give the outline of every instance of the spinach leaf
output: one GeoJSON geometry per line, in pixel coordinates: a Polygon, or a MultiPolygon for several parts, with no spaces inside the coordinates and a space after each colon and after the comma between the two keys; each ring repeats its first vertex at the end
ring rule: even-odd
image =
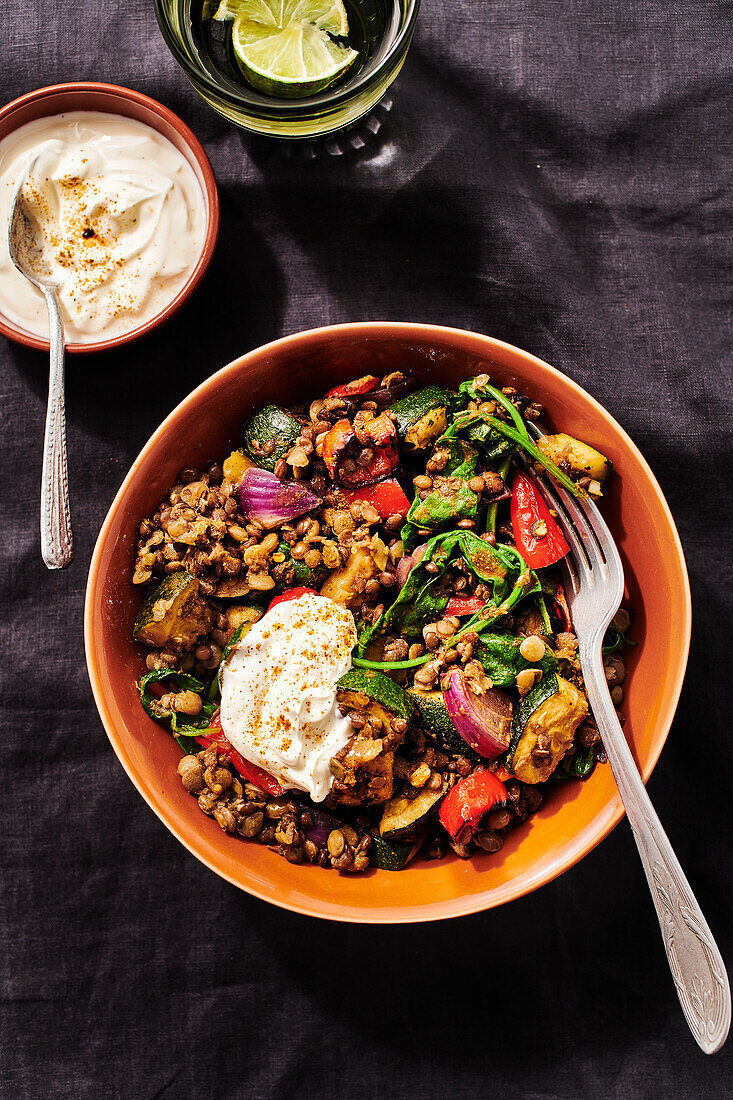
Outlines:
{"type": "Polygon", "coordinates": [[[196,741],[197,737],[202,735],[209,723],[211,715],[206,715],[206,721],[201,727],[189,722],[181,722],[178,714],[173,713],[171,719],[171,728],[174,738],[179,746],[186,755],[194,754],[202,750],[202,746],[196,741]]]}
{"type": "Polygon", "coordinates": [[[507,589],[506,579],[509,573],[515,572],[520,573],[526,568],[523,559],[513,548],[501,544],[493,546],[472,532],[466,531],[457,536],[466,562],[479,580],[491,584],[496,597],[500,588],[507,589]]]}
{"type": "Polygon", "coordinates": [[[512,419],[517,430],[528,441],[530,437],[526,425],[519,410],[502,391],[490,384],[488,376],[484,375],[485,381],[478,385],[478,376],[459,386],[459,394],[467,398],[466,405],[474,402],[480,405],[492,399],[495,403],[500,404],[512,419]]]}
{"type": "Polygon", "coordinates": [[[540,668],[544,674],[556,672],[559,664],[548,646],[542,658],[536,662],[529,662],[520,654],[520,646],[523,639],[509,634],[484,634],[474,646],[474,656],[483,665],[487,675],[497,687],[507,687],[514,684],[518,672],[528,668],[540,668]]]}
{"type": "Polygon", "coordinates": [[[602,648],[602,652],[605,654],[616,652],[628,646],[636,646],[638,643],[630,639],[611,623],[609,626],[604,637],[602,648]]]}
{"type": "Polygon", "coordinates": [[[220,692],[222,687],[223,675],[226,662],[239,641],[245,624],[240,624],[236,629],[224,648],[217,672],[214,682],[217,686],[220,692]]]}
{"type": "Polygon", "coordinates": [[[544,595],[544,589],[535,595],[534,600],[538,611],[542,620],[543,628],[543,633],[551,637],[554,633],[544,595]]]}
{"type": "Polygon", "coordinates": [[[586,779],[593,771],[595,764],[595,754],[593,746],[586,749],[579,748],[573,756],[563,758],[551,776],[552,780],[561,781],[571,779],[586,779]]]}
{"type": "Polygon", "coordinates": [[[468,442],[479,448],[485,461],[493,462],[514,451],[514,445],[486,421],[484,414],[473,415],[464,412],[456,415],[452,423],[436,442],[436,446],[460,443],[459,434],[465,432],[468,442]]]}
{"type": "MultiPolygon", "coordinates": [[[[493,502],[488,506],[486,518],[486,531],[495,535],[497,521],[499,502],[493,502]]],[[[513,446],[507,455],[503,457],[501,461],[498,465],[497,470],[503,481],[506,482],[515,448],[513,446]]]]}
{"type": "Polygon", "coordinates": [[[587,777],[593,769],[595,761],[595,754],[592,746],[584,750],[580,748],[576,753],[573,759],[573,771],[575,776],[582,779],[587,777]]]}
{"type": "MultiPolygon", "coordinates": [[[[453,531],[429,540],[423,559],[414,566],[396,600],[363,637],[358,647],[358,655],[362,657],[369,643],[376,637],[406,621],[418,637],[423,627],[445,604],[440,607],[433,586],[445,570],[456,552],[460,552],[469,567],[477,577],[492,588],[492,600],[469,621],[473,623],[483,617],[485,627],[492,609],[509,599],[512,591],[512,575],[529,575],[526,564],[515,548],[501,545],[492,547],[470,531],[453,531]],[[431,562],[439,568],[437,573],[428,572],[426,566],[431,562]],[[415,629],[423,616],[419,631],[415,629]]],[[[513,602],[534,591],[525,584],[513,602]]]]}
{"type": "MultiPolygon", "coordinates": [[[[149,689],[150,684],[174,678],[181,689],[194,691],[203,697],[206,693],[211,694],[211,688],[192,676],[168,668],[151,671],[142,677],[138,686],[142,705],[146,713],[155,720],[169,727],[182,750],[188,754],[199,750],[192,747],[193,740],[198,733],[210,724],[210,719],[218,707],[218,699],[211,699],[205,703],[196,717],[186,716],[185,724],[178,713],[161,705],[160,700],[153,696],[149,689]]],[[[212,684],[216,684],[215,677],[212,684]]]]}
{"type": "Polygon", "coordinates": [[[159,700],[149,691],[149,684],[174,678],[182,689],[189,690],[201,695],[208,690],[207,686],[196,678],[168,668],[149,671],[141,679],[138,686],[143,707],[147,714],[157,720],[169,720],[174,712],[167,708],[162,707],[159,700]]]}
{"type": "Polygon", "coordinates": [[[409,554],[419,546],[426,536],[418,533],[421,529],[410,522],[406,522],[401,529],[400,535],[403,545],[404,553],[409,554]]]}
{"type": "Polygon", "coordinates": [[[458,389],[459,401],[463,398],[462,407],[464,407],[471,402],[481,402],[485,399],[483,391],[477,385],[477,378],[480,376],[476,376],[466,380],[460,384],[458,389]]]}
{"type": "Polygon", "coordinates": [[[453,528],[459,519],[477,516],[479,497],[468,488],[468,481],[475,475],[478,459],[478,453],[460,440],[454,439],[448,442],[449,457],[443,471],[434,477],[433,491],[422,501],[417,494],[410,508],[407,518],[408,529],[402,532],[403,545],[408,553],[418,545],[417,528],[436,531],[449,525],[453,528]]]}
{"type": "Polygon", "coordinates": [[[407,521],[420,528],[441,528],[450,522],[453,527],[460,518],[476,517],[478,506],[478,495],[471,490],[466,479],[456,475],[447,477],[441,476],[434,478],[434,488],[424,500],[417,497],[409,509],[407,521]]]}
{"type": "Polygon", "coordinates": [[[402,605],[401,612],[394,616],[392,620],[392,629],[403,636],[421,638],[423,627],[428,623],[442,617],[448,601],[448,594],[436,591],[437,582],[440,576],[433,576],[425,583],[413,602],[402,605]]]}
{"type": "Polygon", "coordinates": [[[488,462],[494,463],[504,457],[512,454],[515,448],[510,442],[485,423],[472,424],[467,433],[467,440],[480,446],[484,459],[488,462]]]}
{"type": "MultiPolygon", "coordinates": [[[[525,571],[517,577],[508,595],[498,605],[495,601],[490,601],[462,627],[462,633],[470,631],[482,633],[489,625],[494,624],[513,609],[516,605],[529,596],[533,596],[540,591],[540,586],[535,573],[528,570],[525,565],[525,571]]],[[[501,548],[509,550],[508,546],[501,548]]]]}
{"type": "Polygon", "coordinates": [[[457,417],[437,442],[453,437],[479,423],[485,423],[502,436],[516,444],[543,466],[551,477],[577,498],[587,498],[587,492],[572,480],[546,455],[530,440],[523,422],[521,432],[516,426],[508,424],[487,413],[475,413],[457,417]]]}
{"type": "Polygon", "coordinates": [[[478,452],[459,439],[450,439],[448,443],[449,458],[442,472],[446,475],[461,477],[469,479],[475,474],[478,462],[478,452]]]}

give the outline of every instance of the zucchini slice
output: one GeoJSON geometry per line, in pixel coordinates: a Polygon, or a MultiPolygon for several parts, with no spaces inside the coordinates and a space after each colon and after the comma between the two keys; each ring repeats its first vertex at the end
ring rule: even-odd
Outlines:
{"type": "Polygon", "coordinates": [[[243,449],[247,456],[258,466],[273,473],[276,462],[285,456],[297,441],[301,433],[301,424],[289,413],[275,405],[267,405],[253,415],[243,428],[242,443],[243,449]]]}
{"type": "Polygon", "coordinates": [[[383,673],[375,670],[353,668],[339,679],[337,686],[339,699],[342,703],[355,709],[362,709],[370,704],[374,704],[390,713],[390,717],[398,717],[410,722],[414,716],[415,705],[410,694],[383,673]]]}
{"type": "Polygon", "coordinates": [[[387,839],[397,839],[410,835],[427,821],[430,815],[436,810],[446,791],[444,787],[435,791],[424,789],[412,800],[403,795],[398,795],[392,798],[386,803],[379,827],[380,836],[387,839]]]}
{"type": "Polygon", "coordinates": [[[556,674],[549,674],[520,702],[515,713],[508,759],[515,775],[523,782],[530,784],[545,782],[563,758],[572,745],[576,728],[588,715],[588,705],[584,696],[575,686],[556,674]],[[547,748],[549,755],[538,760],[534,754],[538,746],[538,739],[543,733],[548,739],[547,748]]]}
{"type": "Polygon", "coordinates": [[[446,430],[454,395],[439,386],[428,386],[393,403],[390,410],[395,415],[398,431],[408,448],[416,450],[424,449],[446,430]]]}
{"type": "Polygon", "coordinates": [[[396,871],[403,869],[414,857],[419,851],[423,841],[423,836],[413,842],[394,842],[386,840],[376,834],[372,834],[372,844],[369,851],[370,862],[372,866],[383,870],[396,871]]]}
{"type": "Polygon", "coordinates": [[[251,595],[251,590],[245,573],[241,573],[237,576],[220,580],[217,585],[216,592],[216,597],[220,599],[241,599],[251,595]]]}
{"type": "Polygon", "coordinates": [[[421,693],[408,689],[416,705],[418,713],[426,730],[436,743],[441,751],[451,756],[464,756],[475,763],[485,761],[461,737],[447,711],[442,691],[435,691],[427,693],[421,693]]]}
{"type": "Polygon", "coordinates": [[[214,610],[205,598],[199,594],[199,579],[184,570],[167,575],[142,604],[133,628],[133,637],[151,647],[160,648],[175,640],[185,647],[191,645],[199,635],[207,634],[214,622],[214,610]]]}
{"type": "Polygon", "coordinates": [[[559,691],[558,677],[554,674],[547,675],[525,696],[519,702],[514,713],[512,725],[512,735],[507,757],[510,767],[520,739],[529,719],[534,711],[547,699],[559,691]]]}
{"type": "Polygon", "coordinates": [[[543,436],[537,443],[538,449],[553,461],[562,471],[570,471],[581,477],[587,476],[600,482],[605,481],[612,469],[612,464],[604,455],[589,445],[565,433],[543,436]]]}

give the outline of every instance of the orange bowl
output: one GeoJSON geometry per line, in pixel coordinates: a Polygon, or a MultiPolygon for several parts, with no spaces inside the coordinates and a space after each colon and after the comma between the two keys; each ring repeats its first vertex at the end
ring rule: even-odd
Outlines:
{"type": "Polygon", "coordinates": [[[263,847],[225,835],[183,789],[175,769],[181,752],[167,732],[142,712],[135,683],[144,667],[143,650],[131,638],[139,598],[130,581],[139,521],[154,511],[182,467],[226,453],[238,440],[241,423],[251,412],[269,401],[308,402],[335,384],[360,375],[408,368],[421,383],[435,382],[456,388],[463,379],[487,371],[503,385],[512,384],[545,405],[547,422],[595,445],[613,460],[615,471],[603,507],[625,563],[628,602],[635,610],[634,637],[640,644],[629,654],[625,729],[645,781],[660,755],[676,708],[687,661],[691,622],[689,583],[679,538],[665,499],[646,461],[618,423],[577,384],[539,359],[506,343],[470,332],[410,323],[374,322],[332,326],[289,336],[246,354],[210,377],[175,409],[150,439],[128,474],[101,529],[90,568],[85,607],[86,654],[94,697],[112,746],[139,792],[175,836],[202,862],[234,885],[287,909],[330,919],[357,922],[412,922],[469,914],[516,899],[566,871],[605,837],[624,814],[609,766],[598,766],[587,782],[568,782],[549,792],[541,810],[509,833],[501,852],[462,861],[452,855],[439,862],[417,862],[398,874],[374,869],[362,875],[344,876],[312,866],[295,866],[263,847]]]}
{"type": "MultiPolygon", "coordinates": [[[[214,172],[202,146],[188,126],[168,108],[144,94],[126,87],[95,82],[84,81],[37,88],[0,108],[0,140],[32,121],[72,111],[91,111],[122,116],[144,124],[158,132],[174,146],[188,162],[201,188],[206,227],[201,253],[186,282],[172,301],[156,315],[134,329],[111,338],[82,344],[67,343],[66,352],[77,354],[89,354],[118,347],[152,331],[174,314],[193,293],[205,275],[213,256],[218,237],[220,221],[220,204],[214,172]]],[[[4,315],[0,307],[0,333],[25,346],[49,352],[48,339],[29,332],[4,315]]]]}

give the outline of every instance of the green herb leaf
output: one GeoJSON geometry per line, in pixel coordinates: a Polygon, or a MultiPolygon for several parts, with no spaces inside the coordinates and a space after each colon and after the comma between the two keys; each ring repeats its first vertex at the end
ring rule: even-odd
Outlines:
{"type": "MultiPolygon", "coordinates": [[[[170,669],[161,669],[151,671],[142,677],[138,686],[142,705],[146,713],[155,720],[171,729],[176,740],[184,752],[189,753],[199,750],[193,747],[194,738],[208,725],[213,714],[218,708],[218,692],[215,699],[208,698],[211,694],[211,688],[192,676],[170,669]],[[208,699],[197,716],[184,716],[185,720],[175,711],[161,706],[160,702],[149,690],[150,684],[167,680],[174,678],[180,689],[194,691],[203,698],[206,694],[208,699]]],[[[216,686],[216,677],[211,683],[216,686]]]]}
{"type": "MultiPolygon", "coordinates": [[[[498,502],[493,502],[488,506],[486,520],[486,530],[488,533],[495,534],[498,511],[499,506],[498,502]]],[[[511,460],[514,453],[514,447],[511,447],[508,456],[507,454],[498,466],[498,472],[504,482],[506,482],[511,464],[511,460]]]]}
{"type": "Polygon", "coordinates": [[[545,653],[539,661],[529,662],[520,654],[520,646],[523,639],[507,634],[491,634],[487,633],[482,635],[478,643],[474,644],[474,657],[481,662],[488,676],[496,687],[507,687],[513,685],[519,672],[528,668],[540,668],[544,674],[557,672],[558,662],[549,647],[545,647],[545,653]]]}
{"type": "Polygon", "coordinates": [[[530,440],[526,432],[526,426],[522,432],[515,426],[511,426],[495,417],[484,413],[464,415],[461,419],[457,417],[438,442],[444,439],[453,438],[480,422],[484,422],[501,435],[514,442],[545,468],[550,476],[574,496],[580,498],[587,498],[587,492],[570,479],[564,472],[530,440]]]}
{"type": "Polygon", "coordinates": [[[441,476],[434,479],[434,488],[423,501],[418,496],[411,506],[406,519],[416,527],[432,529],[443,527],[449,523],[454,526],[459,519],[475,517],[478,509],[478,495],[469,489],[467,479],[452,474],[449,478],[441,476]]]}
{"type": "MultiPolygon", "coordinates": [[[[374,638],[385,632],[406,612],[402,609],[416,602],[425,585],[432,585],[447,567],[456,548],[462,552],[464,559],[480,579],[492,586],[493,596],[461,629],[453,640],[454,644],[468,631],[483,632],[505,615],[523,599],[540,591],[540,584],[535,574],[530,571],[516,548],[502,545],[492,547],[471,532],[455,531],[448,534],[434,537],[428,544],[423,559],[413,567],[402,590],[394,603],[362,637],[352,662],[358,667],[393,670],[418,667],[431,659],[431,654],[408,661],[394,662],[380,662],[368,661],[363,657],[367,647],[374,638]],[[428,574],[426,568],[429,561],[438,566],[438,573],[428,574]],[[510,576],[517,574],[512,584],[510,576]]],[[[421,625],[426,625],[432,616],[427,616],[421,625]]]]}
{"type": "Polygon", "coordinates": [[[630,639],[615,627],[612,622],[607,629],[601,651],[605,654],[616,652],[628,646],[636,646],[638,643],[630,639]]]}
{"type": "Polygon", "coordinates": [[[220,692],[222,687],[223,673],[225,665],[231,654],[241,637],[244,624],[240,624],[235,630],[233,634],[224,648],[221,659],[214,682],[216,683],[220,692]]]}
{"type": "Polygon", "coordinates": [[[580,748],[573,758],[573,773],[577,778],[584,779],[588,777],[594,768],[595,760],[595,754],[592,746],[584,750],[580,748]]]}

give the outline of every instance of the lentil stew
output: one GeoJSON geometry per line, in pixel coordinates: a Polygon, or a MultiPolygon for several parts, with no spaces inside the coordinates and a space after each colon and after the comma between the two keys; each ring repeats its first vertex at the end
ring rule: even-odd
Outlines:
{"type": "MultiPolygon", "coordinates": [[[[290,861],[357,873],[372,865],[398,871],[414,858],[439,859],[451,848],[460,858],[501,849],[505,832],[540,808],[547,783],[586,778],[605,755],[586,699],[572,626],[557,567],[568,547],[530,477],[538,463],[570,491],[599,498],[612,467],[601,453],[566,434],[547,436],[535,447],[525,425],[541,416],[543,408],[511,387],[495,388],[486,374],[465,381],[456,392],[432,386],[415,391],[410,377],[394,371],[384,377],[364,376],[296,409],[267,406],[246,422],[240,447],[199,469],[185,468],[153,515],[141,521],[133,578],[143,597],[134,636],[147,650],[139,688],[145,711],[169,729],[184,753],[177,767],[184,787],[223,830],[271,847],[290,861]],[[357,637],[348,672],[335,683],[337,711],[349,722],[349,737],[329,761],[332,789],[322,804],[291,788],[232,745],[222,729],[222,682],[228,662],[274,605],[315,592],[352,613],[357,637]]],[[[628,642],[631,613],[620,608],[606,639],[604,663],[615,706],[623,704],[625,669],[621,653],[628,642]]]]}

